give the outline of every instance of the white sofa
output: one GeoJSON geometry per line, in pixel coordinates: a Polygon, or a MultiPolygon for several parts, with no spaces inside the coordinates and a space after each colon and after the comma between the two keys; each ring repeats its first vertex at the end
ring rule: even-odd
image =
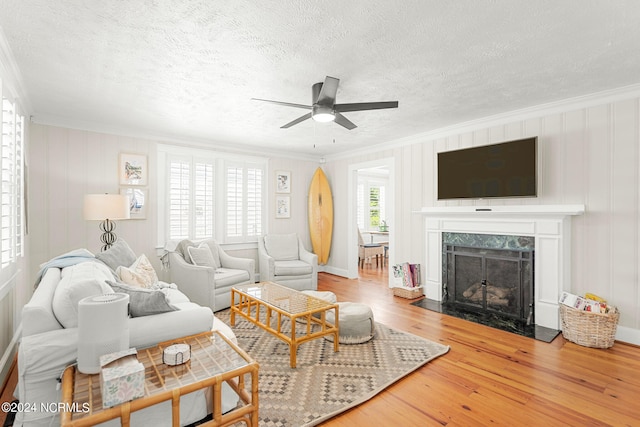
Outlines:
{"type": "Polygon", "coordinates": [[[210,307],[214,312],[230,307],[231,288],[236,285],[255,283],[255,260],[230,256],[212,238],[196,243],[185,241],[179,243],[175,250],[168,252],[170,280],[177,285],[181,292],[187,295],[191,301],[201,305],[210,307]],[[211,252],[212,259],[208,262],[191,263],[188,246],[199,246],[205,243],[211,252]]]}
{"type": "Polygon", "coordinates": [[[289,234],[268,234],[258,239],[258,252],[261,281],[271,281],[298,290],[317,290],[318,259],[317,255],[307,250],[296,233],[289,234]]]}
{"type": "MultiPolygon", "coordinates": [[[[106,279],[114,280],[112,270],[98,260],[88,260],[62,268],[51,267],[46,270],[32,297],[22,310],[22,340],[19,346],[18,361],[18,384],[16,395],[20,402],[40,408],[41,403],[48,404],[62,402],[59,381],[65,367],[76,362],[77,352],[78,328],[73,326],[74,300],[77,311],[77,301],[104,288],[106,279]]],[[[130,347],[143,348],[159,342],[210,330],[217,329],[237,343],[235,336],[229,327],[213,315],[210,307],[203,307],[189,301],[185,295],[176,289],[165,288],[161,291],[166,294],[166,301],[178,310],[139,317],[129,317],[130,347]]],[[[181,405],[181,425],[187,425],[203,418],[212,410],[206,399],[208,392],[200,390],[183,397],[181,405]]],[[[171,412],[170,403],[166,402],[132,414],[131,424],[137,426],[150,426],[167,425],[171,412]]],[[[22,426],[59,424],[58,413],[18,412],[14,426],[22,426]]],[[[223,412],[232,409],[237,402],[237,396],[227,385],[223,394],[223,412]]],[[[119,420],[114,420],[104,425],[119,425],[119,420]]]]}

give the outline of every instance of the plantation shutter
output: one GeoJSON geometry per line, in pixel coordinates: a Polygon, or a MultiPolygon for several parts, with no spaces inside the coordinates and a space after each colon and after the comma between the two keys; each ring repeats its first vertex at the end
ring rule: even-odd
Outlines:
{"type": "Polygon", "coordinates": [[[185,239],[189,237],[189,203],[190,181],[190,161],[171,160],[169,167],[169,239],[185,239]]]}
{"type": "Polygon", "coordinates": [[[195,199],[194,202],[195,227],[194,234],[197,239],[209,237],[213,237],[214,233],[214,215],[213,184],[213,164],[209,163],[196,163],[195,167],[194,192],[195,199]]]}
{"type": "Polygon", "coordinates": [[[262,219],[263,203],[262,199],[263,189],[263,170],[259,168],[249,168],[247,172],[248,177],[247,188],[247,224],[246,237],[251,238],[260,236],[262,233],[262,219]]]}
{"type": "Polygon", "coordinates": [[[0,151],[1,155],[0,165],[1,173],[1,192],[2,206],[0,214],[0,263],[3,269],[20,256],[23,250],[23,239],[22,235],[23,219],[23,158],[24,118],[16,113],[14,104],[4,97],[2,103],[2,139],[0,151]]]}
{"type": "Polygon", "coordinates": [[[360,230],[365,230],[365,213],[364,190],[364,183],[358,183],[357,188],[357,225],[360,230]]]}
{"type": "Polygon", "coordinates": [[[169,162],[169,205],[168,209],[169,239],[185,239],[189,238],[198,239],[213,237],[214,231],[214,169],[213,162],[206,162],[196,161],[192,158],[172,158],[169,162]]]}
{"type": "Polygon", "coordinates": [[[227,166],[226,171],[226,237],[233,238],[242,237],[243,223],[242,201],[243,197],[243,168],[236,166],[227,166]]]}
{"type": "Polygon", "coordinates": [[[238,242],[254,241],[263,233],[264,203],[264,166],[247,163],[236,163],[226,162],[226,204],[225,213],[226,217],[225,228],[225,236],[227,241],[238,242]]]}

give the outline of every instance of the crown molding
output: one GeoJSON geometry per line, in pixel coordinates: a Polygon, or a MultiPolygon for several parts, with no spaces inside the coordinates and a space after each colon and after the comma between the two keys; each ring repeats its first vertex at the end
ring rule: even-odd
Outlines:
{"type": "Polygon", "coordinates": [[[370,146],[365,149],[358,149],[347,151],[334,155],[325,156],[326,161],[342,160],[353,157],[391,149],[398,148],[417,143],[422,143],[434,140],[493,127],[553,114],[557,114],[635,98],[640,98],[640,83],[632,85],[547,103],[477,119],[449,126],[370,146]]]}
{"type": "Polygon", "coordinates": [[[206,139],[194,137],[186,138],[182,136],[159,133],[151,131],[107,125],[103,123],[77,120],[53,115],[40,114],[31,118],[32,123],[98,133],[136,138],[162,143],[229,153],[256,156],[286,158],[319,162],[317,155],[264,149],[264,147],[252,146],[242,146],[237,144],[213,141],[206,139]]]}

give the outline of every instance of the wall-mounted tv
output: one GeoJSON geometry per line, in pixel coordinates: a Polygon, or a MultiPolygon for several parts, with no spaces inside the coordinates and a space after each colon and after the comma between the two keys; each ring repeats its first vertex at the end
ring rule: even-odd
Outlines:
{"type": "Polygon", "coordinates": [[[438,153],[438,200],[459,199],[468,199],[522,197],[537,197],[537,137],[489,145],[438,153]]]}

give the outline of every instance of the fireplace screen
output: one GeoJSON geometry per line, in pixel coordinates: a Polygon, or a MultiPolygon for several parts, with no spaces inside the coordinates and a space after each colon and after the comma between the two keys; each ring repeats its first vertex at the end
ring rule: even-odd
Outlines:
{"type": "Polygon", "coordinates": [[[469,247],[454,245],[444,245],[446,267],[444,271],[444,304],[451,304],[477,311],[496,313],[520,320],[529,324],[533,323],[533,250],[492,249],[469,247]]]}

